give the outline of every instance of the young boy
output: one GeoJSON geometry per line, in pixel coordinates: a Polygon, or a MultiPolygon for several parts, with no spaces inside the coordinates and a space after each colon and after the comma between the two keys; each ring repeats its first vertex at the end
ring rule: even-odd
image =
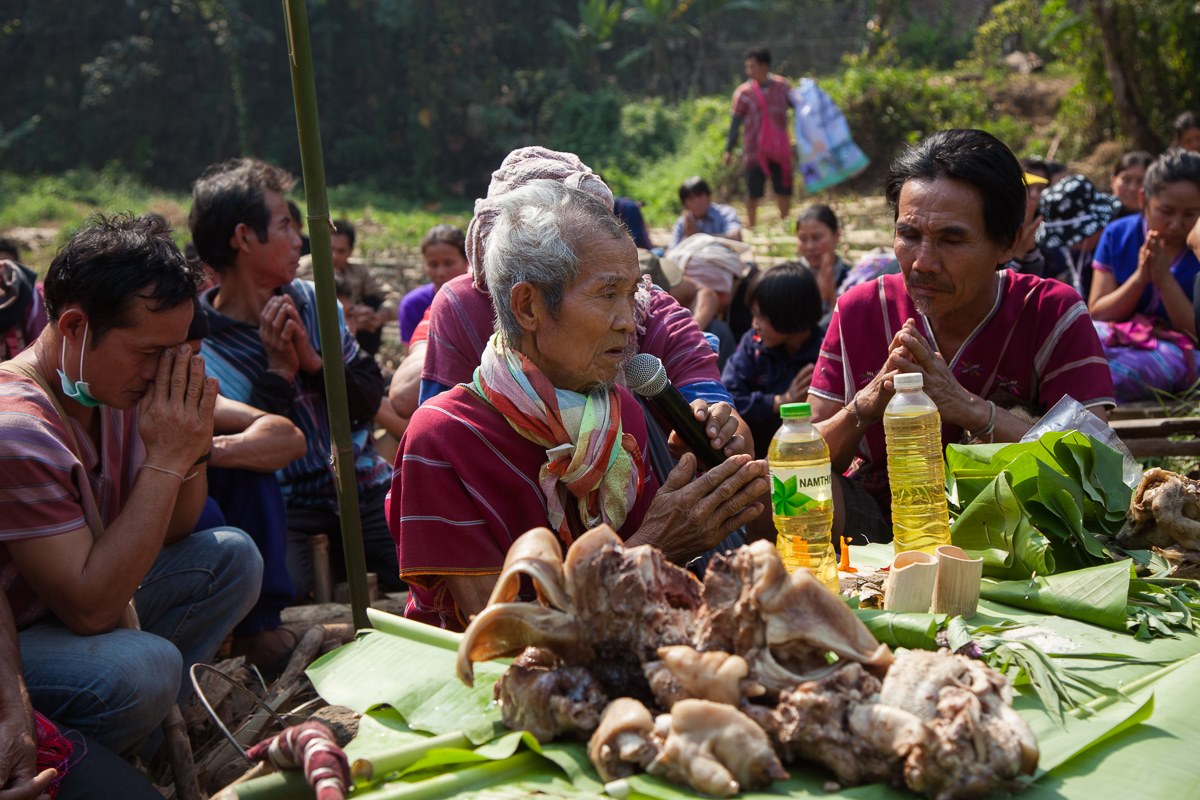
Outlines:
{"type": "Polygon", "coordinates": [[[706,181],[698,175],[684,180],[679,189],[679,197],[683,212],[674,227],[670,246],[674,247],[684,239],[696,233],[703,233],[741,241],[741,227],[736,211],[730,206],[711,202],[711,189],[706,181]]]}

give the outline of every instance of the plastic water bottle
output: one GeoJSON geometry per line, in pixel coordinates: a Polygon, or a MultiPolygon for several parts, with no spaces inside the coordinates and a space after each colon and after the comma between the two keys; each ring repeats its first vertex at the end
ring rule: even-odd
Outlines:
{"type": "Polygon", "coordinates": [[[883,421],[887,448],[887,462],[891,494],[891,509],[895,552],[914,550],[933,552],[937,546],[950,543],[948,509],[944,486],[944,466],[941,443],[941,420],[936,405],[923,391],[923,375],[902,373],[894,377],[895,394],[885,410],[883,421]]]}
{"type": "Polygon", "coordinates": [[[806,567],[831,591],[838,592],[838,574],[836,558],[831,541],[833,508],[829,451],[819,432],[811,425],[811,406],[806,403],[783,404],[780,409],[782,424],[771,441],[768,452],[772,487],[773,517],[777,533],[777,548],[788,571],[806,567]]]}

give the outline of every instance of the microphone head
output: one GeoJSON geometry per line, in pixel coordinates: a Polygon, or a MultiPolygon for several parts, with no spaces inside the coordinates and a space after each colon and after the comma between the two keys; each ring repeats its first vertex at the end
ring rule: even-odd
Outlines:
{"type": "Polygon", "coordinates": [[[625,367],[625,376],[628,389],[635,394],[648,397],[660,394],[669,384],[665,368],[659,358],[649,353],[640,353],[630,358],[625,367]]]}

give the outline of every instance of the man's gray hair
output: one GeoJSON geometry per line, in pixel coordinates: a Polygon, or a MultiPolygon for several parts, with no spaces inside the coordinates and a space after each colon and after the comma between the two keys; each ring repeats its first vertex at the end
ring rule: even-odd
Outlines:
{"type": "Polygon", "coordinates": [[[510,305],[511,289],[520,282],[527,282],[538,288],[549,313],[557,315],[567,289],[579,275],[579,252],[586,243],[601,235],[617,238],[630,235],[608,207],[591,194],[565,186],[553,180],[537,180],[495,199],[496,217],[484,247],[483,266],[496,317],[496,329],[510,347],[519,343],[522,332],[510,305]]]}

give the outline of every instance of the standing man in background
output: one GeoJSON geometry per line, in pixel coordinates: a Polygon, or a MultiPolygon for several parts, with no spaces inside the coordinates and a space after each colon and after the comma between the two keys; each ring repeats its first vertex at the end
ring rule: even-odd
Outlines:
{"type": "Polygon", "coordinates": [[[790,84],[783,78],[770,72],[771,53],[765,48],[751,48],[745,52],[745,73],[748,79],[735,90],[732,102],[732,115],[724,155],[725,166],[730,164],[740,128],[745,125],[743,155],[748,193],[747,200],[748,227],[755,227],[758,203],[764,195],[766,177],[770,175],[781,219],[789,218],[792,189],[793,157],[788,128],[788,117],[790,84]]]}

